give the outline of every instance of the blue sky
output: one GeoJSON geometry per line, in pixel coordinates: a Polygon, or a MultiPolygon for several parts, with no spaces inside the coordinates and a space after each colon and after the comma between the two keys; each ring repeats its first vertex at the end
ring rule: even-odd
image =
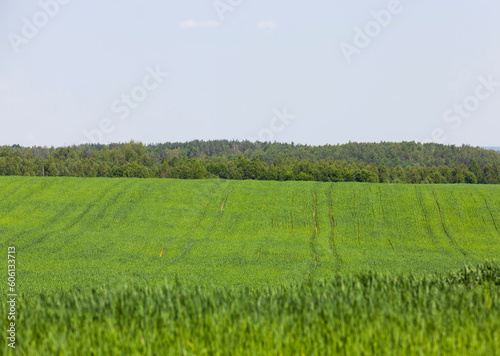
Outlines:
{"type": "Polygon", "coordinates": [[[201,139],[260,139],[312,144],[333,144],[351,141],[425,141],[499,147],[500,117],[500,2],[453,0],[329,1],[235,0],[134,1],[55,0],[25,1],[5,0],[0,3],[0,144],[10,144],[58,146],[98,141],[105,143],[135,140],[147,143],[201,139]]]}

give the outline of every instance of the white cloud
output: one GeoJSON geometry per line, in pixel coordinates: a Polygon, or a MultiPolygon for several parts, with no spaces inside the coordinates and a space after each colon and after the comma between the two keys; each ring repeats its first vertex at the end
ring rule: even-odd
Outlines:
{"type": "Polygon", "coordinates": [[[257,24],[257,28],[259,29],[266,30],[274,30],[277,26],[275,22],[273,21],[269,21],[269,20],[267,21],[261,21],[257,24]]]}
{"type": "Polygon", "coordinates": [[[188,29],[209,28],[213,28],[217,27],[221,24],[220,23],[216,21],[204,21],[188,20],[180,23],[179,26],[181,28],[188,29]]]}
{"type": "Polygon", "coordinates": [[[4,82],[0,82],[0,91],[7,92],[9,90],[9,86],[8,83],[4,82]]]}

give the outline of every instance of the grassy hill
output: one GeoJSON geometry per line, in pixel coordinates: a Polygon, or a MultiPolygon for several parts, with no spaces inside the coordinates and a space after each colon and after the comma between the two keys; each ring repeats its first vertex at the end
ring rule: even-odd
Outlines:
{"type": "Polygon", "coordinates": [[[278,182],[198,180],[38,178],[2,177],[0,182],[0,226],[1,248],[6,250],[8,245],[15,245],[22,268],[19,272],[19,292],[27,294],[71,289],[75,287],[93,288],[116,284],[139,283],[150,285],[176,276],[186,284],[249,286],[290,283],[332,276],[339,272],[344,273],[374,271],[385,273],[446,273],[467,264],[500,257],[500,186],[442,185],[410,185],[298,182],[278,182]]]}
{"type": "MultiPolygon", "coordinates": [[[[105,354],[183,354],[233,354],[250,355],[303,354],[308,355],[347,354],[351,355],[450,354],[494,355],[500,347],[500,268],[497,263],[500,252],[500,187],[475,185],[413,185],[203,180],[51,178],[1,177],[0,182],[0,248],[6,253],[8,246],[15,246],[17,354],[105,354]]],[[[9,303],[1,303],[0,329],[8,330],[9,303]]],[[[7,337],[0,338],[0,351],[8,355],[7,337]]]]}

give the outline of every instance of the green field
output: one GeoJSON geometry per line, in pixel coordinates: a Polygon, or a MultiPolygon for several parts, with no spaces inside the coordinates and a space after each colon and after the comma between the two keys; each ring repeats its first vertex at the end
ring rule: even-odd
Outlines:
{"type": "Polygon", "coordinates": [[[226,354],[234,347],[244,353],[310,353],[320,343],[317,353],[350,350],[354,353],[419,352],[460,352],[477,348],[480,354],[490,354],[493,346],[500,347],[498,303],[499,286],[495,282],[471,288],[440,282],[442,277],[467,265],[476,265],[488,260],[497,261],[500,254],[500,187],[477,185],[428,185],[200,180],[0,177],[0,246],[7,256],[7,246],[16,246],[17,291],[21,296],[19,311],[25,318],[25,335],[20,330],[19,343],[25,342],[22,353],[31,354],[89,352],[156,353],[165,348],[175,348],[175,353],[226,354]],[[119,325],[128,325],[131,330],[151,330],[143,335],[130,335],[119,325]],[[360,312],[368,304],[381,313],[360,312]],[[250,319],[260,327],[258,332],[247,325],[250,319]],[[162,331],[179,337],[162,340],[162,331]],[[178,304],[175,294],[184,295],[185,303],[178,304]],[[450,340],[439,334],[439,328],[451,334],[450,340]],[[393,322],[396,328],[384,336],[383,327],[391,328],[393,322]],[[211,311],[214,317],[205,320],[200,316],[211,311]],[[283,329],[271,316],[284,320],[283,329]],[[42,322],[47,338],[37,330],[42,322]],[[100,340],[111,348],[96,347],[100,340]],[[262,298],[265,302],[258,308],[255,303],[262,298]],[[177,313],[185,313],[185,325],[177,313]],[[290,343],[282,341],[289,331],[290,343]],[[300,323],[312,331],[306,334],[300,323]],[[342,312],[334,305],[347,307],[342,312]],[[164,297],[166,310],[160,308],[164,297]],[[236,339],[227,339],[233,331],[236,339]],[[94,324],[97,328],[83,332],[94,324]],[[375,282],[366,284],[366,277],[375,282]]]}
{"type": "Polygon", "coordinates": [[[77,287],[95,287],[124,282],[142,282],[146,285],[177,275],[184,283],[252,286],[298,282],[307,278],[329,277],[337,273],[372,271],[398,273],[413,273],[446,272],[458,269],[466,263],[475,263],[500,256],[500,186],[443,185],[439,186],[379,184],[200,180],[34,178],[6,177],[0,179],[0,228],[2,250],[15,244],[22,266],[18,288],[27,294],[77,287]]]}

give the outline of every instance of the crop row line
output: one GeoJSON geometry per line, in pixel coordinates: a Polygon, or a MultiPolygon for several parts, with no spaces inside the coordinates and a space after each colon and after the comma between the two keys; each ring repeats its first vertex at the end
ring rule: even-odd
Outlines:
{"type": "Polygon", "coordinates": [[[314,255],[315,267],[317,266],[317,252],[315,248],[315,240],[318,233],[318,229],[316,215],[316,192],[314,189],[313,194],[313,212],[314,230],[311,242],[311,247],[314,255]]]}
{"type": "Polygon", "coordinates": [[[421,207],[424,217],[426,225],[426,229],[429,234],[431,233],[431,231],[429,225],[427,214],[427,212],[425,208],[423,202],[422,195],[421,193],[417,191],[417,187],[415,187],[416,195],[417,193],[417,198],[421,207]]]}
{"type": "Polygon", "coordinates": [[[275,228],[274,227],[274,212],[276,200],[276,195],[275,193],[274,198],[271,214],[271,229],[275,228]]]}
{"type": "MultiPolygon", "coordinates": [[[[216,186],[212,191],[193,229],[189,229],[183,237],[184,240],[189,241],[181,254],[172,260],[167,263],[171,266],[183,259],[190,251],[193,247],[197,240],[191,239],[192,236],[199,226],[205,215],[207,209],[215,194],[220,190],[220,186],[216,186]]],[[[213,230],[213,226],[211,229],[207,231],[206,236],[208,237],[213,230]]],[[[167,253],[168,251],[168,243],[173,243],[171,242],[177,238],[167,241],[167,253]]],[[[163,245],[161,254],[160,252],[160,258],[163,253],[163,245]]]]}
{"type": "Polygon", "coordinates": [[[381,207],[383,213],[383,217],[385,220],[385,211],[383,205],[383,203],[381,193],[381,189],[379,185],[378,190],[379,188],[379,199],[381,207]]]}
{"type": "Polygon", "coordinates": [[[491,211],[489,207],[486,199],[484,199],[486,207],[492,219],[494,226],[498,233],[498,231],[499,231],[495,220],[491,211]]]}
{"type": "Polygon", "coordinates": [[[459,251],[465,256],[467,255],[465,251],[461,248],[451,236],[447,230],[445,225],[444,222],[440,206],[439,201],[438,203],[434,190],[433,192],[433,196],[437,206],[438,212],[442,226],[443,230],[448,238],[449,238],[452,244],[456,246],[459,251]]]}
{"type": "Polygon", "coordinates": [[[332,225],[331,243],[333,252],[335,256],[340,262],[342,264],[343,264],[343,260],[337,252],[336,246],[335,243],[335,226],[336,228],[335,220],[333,212],[333,187],[331,187],[330,206],[330,218],[332,225]]]}
{"type": "Polygon", "coordinates": [[[232,185],[228,193],[224,199],[221,206],[220,211],[217,222],[215,223],[218,223],[221,218],[223,214],[223,212],[224,206],[233,188],[233,186],[232,185]]]}

